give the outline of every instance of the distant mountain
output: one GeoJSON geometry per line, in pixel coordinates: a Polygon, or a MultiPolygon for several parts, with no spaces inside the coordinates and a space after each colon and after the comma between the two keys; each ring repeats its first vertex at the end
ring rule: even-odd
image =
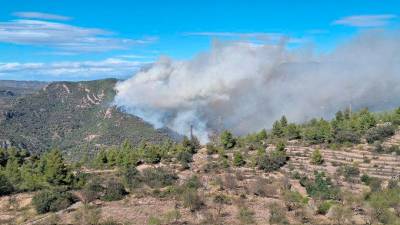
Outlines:
{"type": "Polygon", "coordinates": [[[38,91],[48,84],[48,83],[44,82],[28,81],[18,81],[4,80],[0,80],[0,121],[4,120],[5,118],[6,111],[10,108],[12,104],[16,99],[16,98],[24,96],[30,94],[32,94],[38,91]]]}
{"type": "Polygon", "coordinates": [[[6,147],[14,146],[38,153],[54,147],[70,152],[80,151],[84,149],[92,149],[116,145],[128,140],[134,144],[138,144],[143,140],[154,142],[160,142],[171,137],[169,129],[156,130],[150,124],[135,116],[125,113],[111,105],[115,92],[113,88],[117,80],[113,79],[82,82],[56,82],[42,85],[22,85],[26,87],[31,87],[30,94],[15,92],[22,97],[14,98],[13,88],[8,92],[1,92],[0,95],[15,99],[11,105],[6,106],[5,118],[0,123],[0,146],[6,147]],[[42,88],[37,92],[38,86],[42,88]]]}

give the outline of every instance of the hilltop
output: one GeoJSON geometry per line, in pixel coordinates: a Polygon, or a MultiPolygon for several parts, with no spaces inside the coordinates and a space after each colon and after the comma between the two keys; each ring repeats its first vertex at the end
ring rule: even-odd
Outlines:
{"type": "Polygon", "coordinates": [[[101,80],[80,82],[56,82],[47,84],[41,83],[11,83],[7,86],[14,88],[2,88],[8,85],[2,82],[0,90],[11,90],[3,93],[6,104],[0,106],[3,111],[4,119],[0,121],[0,146],[5,147],[13,146],[36,153],[42,152],[52,148],[58,148],[69,154],[74,154],[89,150],[117,145],[128,139],[132,143],[137,144],[144,140],[151,142],[161,142],[169,137],[169,130],[156,130],[152,126],[136,116],[130,115],[113,106],[112,102],[115,94],[114,87],[117,81],[116,79],[101,80]]]}

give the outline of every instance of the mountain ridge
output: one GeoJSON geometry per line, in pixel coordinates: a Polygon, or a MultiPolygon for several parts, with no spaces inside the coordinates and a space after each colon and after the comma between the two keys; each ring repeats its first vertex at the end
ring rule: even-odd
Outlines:
{"type": "Polygon", "coordinates": [[[66,152],[73,150],[78,153],[84,148],[95,149],[117,145],[127,140],[134,144],[138,144],[145,140],[151,142],[161,142],[172,137],[168,130],[162,129],[157,130],[151,125],[136,116],[126,113],[112,104],[115,93],[114,86],[118,80],[115,79],[105,79],[101,80],[73,82],[67,81],[48,83],[32,93],[15,97],[12,104],[6,108],[4,118],[0,123],[0,147],[8,147],[12,146],[38,153],[54,148],[59,148],[66,152]]]}

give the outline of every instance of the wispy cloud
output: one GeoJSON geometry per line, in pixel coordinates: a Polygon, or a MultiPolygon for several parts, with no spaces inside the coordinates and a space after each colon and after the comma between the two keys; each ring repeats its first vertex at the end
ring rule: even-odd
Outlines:
{"type": "Polygon", "coordinates": [[[64,23],[39,20],[20,19],[6,22],[0,22],[0,42],[24,45],[28,45],[49,47],[68,52],[103,52],[113,50],[127,49],[135,45],[141,45],[155,42],[158,38],[151,37],[140,39],[118,38],[111,32],[102,29],[94,28],[89,28],[70,25],[64,23]]]}
{"type": "Polygon", "coordinates": [[[88,79],[95,79],[105,77],[113,77],[122,78],[131,75],[145,65],[152,62],[134,61],[115,58],[108,58],[108,59],[97,61],[68,61],[47,63],[39,62],[34,62],[24,63],[14,62],[0,63],[0,80],[9,77],[21,79],[28,78],[30,79],[35,78],[39,79],[43,77],[50,80],[65,80],[88,79]]]}
{"type": "Polygon", "coordinates": [[[37,12],[16,12],[12,14],[17,17],[29,19],[35,19],[48,20],[52,20],[67,21],[73,19],[70,17],[60,15],[52,14],[37,12]]]}
{"type": "Polygon", "coordinates": [[[153,58],[156,56],[141,55],[131,54],[128,54],[124,55],[120,55],[116,57],[118,58],[133,59],[144,59],[153,58]]]}
{"type": "Polygon", "coordinates": [[[196,36],[215,37],[239,39],[250,39],[267,42],[272,42],[283,41],[281,40],[287,41],[290,43],[300,43],[304,41],[302,38],[294,38],[282,33],[278,33],[256,32],[251,32],[247,33],[241,32],[185,32],[181,35],[188,36],[196,36]]]}
{"type": "Polygon", "coordinates": [[[188,36],[204,36],[223,37],[234,37],[253,38],[258,38],[277,37],[282,36],[282,34],[278,33],[272,33],[254,32],[250,33],[230,32],[184,32],[183,35],[188,36]]]}
{"type": "Polygon", "coordinates": [[[379,15],[355,15],[341,18],[333,22],[334,25],[342,25],[356,27],[380,27],[388,25],[391,21],[397,17],[397,15],[391,14],[381,14],[379,15]]]}

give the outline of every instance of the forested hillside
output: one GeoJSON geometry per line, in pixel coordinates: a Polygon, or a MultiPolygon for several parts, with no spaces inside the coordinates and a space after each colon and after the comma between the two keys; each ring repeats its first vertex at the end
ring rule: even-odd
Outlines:
{"type": "Polygon", "coordinates": [[[127,139],[132,143],[137,144],[143,140],[154,142],[160,142],[168,138],[168,131],[162,130],[156,130],[149,124],[139,118],[122,112],[111,105],[115,93],[113,88],[117,80],[113,79],[95,81],[81,82],[58,82],[52,83],[35,93],[18,98],[15,98],[15,102],[10,106],[6,107],[5,118],[0,124],[0,146],[5,147],[13,146],[33,152],[42,152],[54,147],[75,154],[85,150],[91,150],[119,144],[127,139]]]}

